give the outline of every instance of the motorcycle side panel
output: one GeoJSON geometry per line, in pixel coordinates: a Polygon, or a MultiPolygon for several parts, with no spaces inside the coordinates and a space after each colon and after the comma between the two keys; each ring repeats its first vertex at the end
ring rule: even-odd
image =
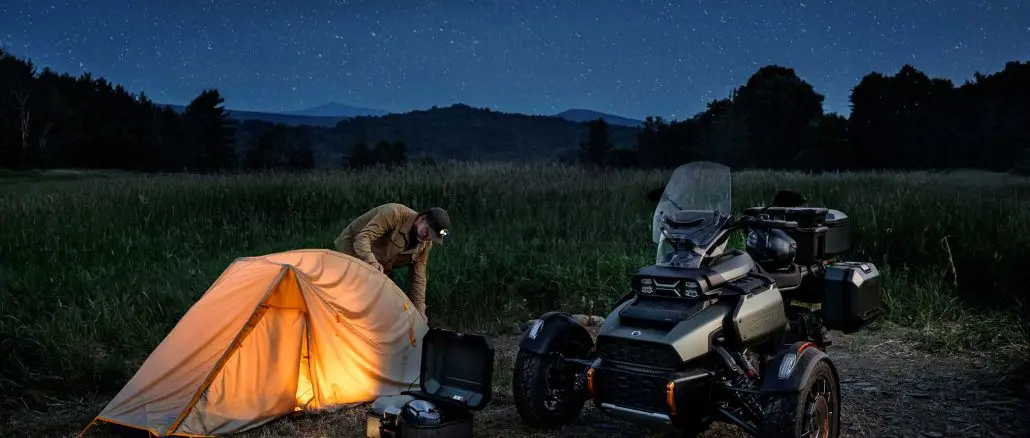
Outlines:
{"type": "Polygon", "coordinates": [[[689,319],[680,323],[668,333],[667,337],[683,362],[692,360],[708,354],[711,350],[713,334],[723,329],[733,309],[729,305],[718,303],[708,307],[689,319]]]}
{"type": "Polygon", "coordinates": [[[731,341],[741,345],[745,345],[760,341],[769,336],[785,330],[788,322],[782,296],[779,290],[773,285],[763,286],[764,290],[740,296],[732,313],[731,328],[727,334],[731,341]]]}
{"type": "MultiPolygon", "coordinates": [[[[724,304],[714,304],[702,310],[690,318],[680,322],[670,329],[637,326],[632,324],[624,324],[619,315],[621,310],[632,303],[632,299],[615,308],[609,315],[600,328],[598,336],[599,354],[604,359],[604,353],[600,348],[605,341],[614,340],[621,342],[654,345],[667,345],[678,357],[678,364],[692,360],[708,353],[712,342],[712,334],[721,330],[732,311],[732,307],[724,304]]],[[[639,358],[640,362],[666,363],[665,358],[639,358]]]]}

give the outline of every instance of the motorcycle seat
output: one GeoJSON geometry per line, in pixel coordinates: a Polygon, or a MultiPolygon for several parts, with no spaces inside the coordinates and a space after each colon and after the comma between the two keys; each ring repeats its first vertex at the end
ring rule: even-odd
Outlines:
{"type": "Polygon", "coordinates": [[[763,273],[775,281],[778,289],[783,290],[787,290],[794,289],[800,286],[803,278],[803,273],[799,268],[797,264],[793,263],[786,269],[781,271],[771,271],[763,268],[763,273]]]}

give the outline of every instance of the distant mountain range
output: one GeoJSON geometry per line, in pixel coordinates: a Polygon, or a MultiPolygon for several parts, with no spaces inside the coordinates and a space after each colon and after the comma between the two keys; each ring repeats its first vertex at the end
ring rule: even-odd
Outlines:
{"type": "MultiPolygon", "coordinates": [[[[323,116],[293,115],[285,113],[259,112],[228,109],[229,117],[242,122],[249,121],[258,121],[295,126],[299,126],[303,125],[329,128],[333,127],[341,120],[348,118],[347,116],[323,116]]],[[[186,109],[184,105],[165,105],[180,113],[186,109]]]]}
{"type": "MultiPolygon", "coordinates": [[[[357,142],[372,146],[381,141],[405,143],[407,156],[411,159],[448,159],[493,161],[550,160],[560,159],[578,150],[580,142],[586,139],[587,122],[601,118],[608,122],[610,138],[617,148],[633,147],[637,134],[636,127],[641,125],[641,121],[585,109],[572,109],[553,115],[534,115],[501,112],[462,104],[396,113],[370,108],[356,107],[333,102],[311,108],[285,112],[267,112],[228,110],[230,117],[239,121],[236,139],[238,152],[243,153],[264,132],[276,124],[293,126],[304,131],[311,140],[319,167],[336,166],[357,142]]],[[[179,113],[186,109],[181,105],[167,105],[179,113]]]]}
{"type": "MultiPolygon", "coordinates": [[[[367,116],[372,117],[378,117],[397,113],[371,108],[357,107],[335,102],[331,102],[315,107],[291,111],[279,112],[268,112],[248,111],[229,109],[230,117],[242,121],[254,120],[296,126],[303,125],[325,127],[334,127],[339,121],[350,118],[367,116]]],[[[583,123],[601,118],[611,125],[631,127],[639,127],[643,121],[586,109],[570,109],[551,116],[577,123],[583,123]]],[[[178,112],[184,111],[185,105],[168,105],[178,112]]]]}
{"type": "Polygon", "coordinates": [[[379,116],[389,114],[389,112],[377,109],[358,107],[351,106],[335,102],[331,102],[311,108],[293,111],[284,112],[284,114],[295,116],[333,117],[379,116]]]}
{"type": "Polygon", "coordinates": [[[638,127],[644,122],[642,121],[586,109],[570,109],[554,115],[557,117],[574,122],[587,122],[601,118],[611,125],[615,125],[631,127],[638,127]]]}

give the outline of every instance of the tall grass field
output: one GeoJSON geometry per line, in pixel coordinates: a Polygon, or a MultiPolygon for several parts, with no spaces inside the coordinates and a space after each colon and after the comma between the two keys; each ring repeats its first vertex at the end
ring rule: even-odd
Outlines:
{"type": "MultiPolygon", "coordinates": [[[[71,395],[118,390],[185,312],[235,258],[302,248],[326,248],[351,219],[379,203],[400,202],[418,210],[437,204],[449,210],[454,224],[446,247],[434,247],[428,266],[428,311],[431,321],[469,330],[493,330],[553,309],[604,315],[629,286],[629,274],[653,261],[650,225],[654,205],[644,198],[649,190],[665,183],[672,171],[594,171],[550,165],[459,165],[281,175],[188,176],[176,175],[0,175],[0,344],[3,360],[0,392],[8,401],[41,393],[71,395]]],[[[924,333],[935,349],[1026,345],[1027,331],[1019,323],[1022,306],[1030,294],[1030,180],[980,172],[823,174],[746,171],[734,174],[733,199],[736,209],[766,204],[778,189],[797,190],[809,197],[809,204],[839,209],[850,216],[853,246],[846,258],[876,263],[885,276],[886,321],[924,333]]]]}

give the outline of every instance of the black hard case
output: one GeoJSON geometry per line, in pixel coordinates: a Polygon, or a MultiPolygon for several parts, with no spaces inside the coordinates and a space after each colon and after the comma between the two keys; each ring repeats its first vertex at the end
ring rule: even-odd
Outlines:
{"type": "Polygon", "coordinates": [[[749,208],[744,210],[743,214],[747,216],[767,215],[769,219],[791,221],[797,222],[797,229],[784,229],[797,243],[795,262],[799,264],[813,264],[846,252],[850,247],[849,224],[847,216],[837,210],[815,207],[771,207],[766,209],[760,208],[749,208]]]}
{"type": "Polygon", "coordinates": [[[420,369],[420,390],[401,393],[436,404],[440,409],[445,421],[440,424],[431,426],[422,426],[406,423],[401,416],[395,417],[387,429],[382,436],[401,438],[472,438],[473,412],[483,409],[491,400],[495,349],[490,339],[483,335],[461,333],[445,329],[431,328],[424,338],[420,369]]]}
{"type": "Polygon", "coordinates": [[[874,264],[862,262],[840,262],[828,266],[825,275],[825,289],[821,308],[823,323],[829,330],[839,330],[845,333],[853,333],[865,327],[882,314],[880,273],[874,264]]]}

